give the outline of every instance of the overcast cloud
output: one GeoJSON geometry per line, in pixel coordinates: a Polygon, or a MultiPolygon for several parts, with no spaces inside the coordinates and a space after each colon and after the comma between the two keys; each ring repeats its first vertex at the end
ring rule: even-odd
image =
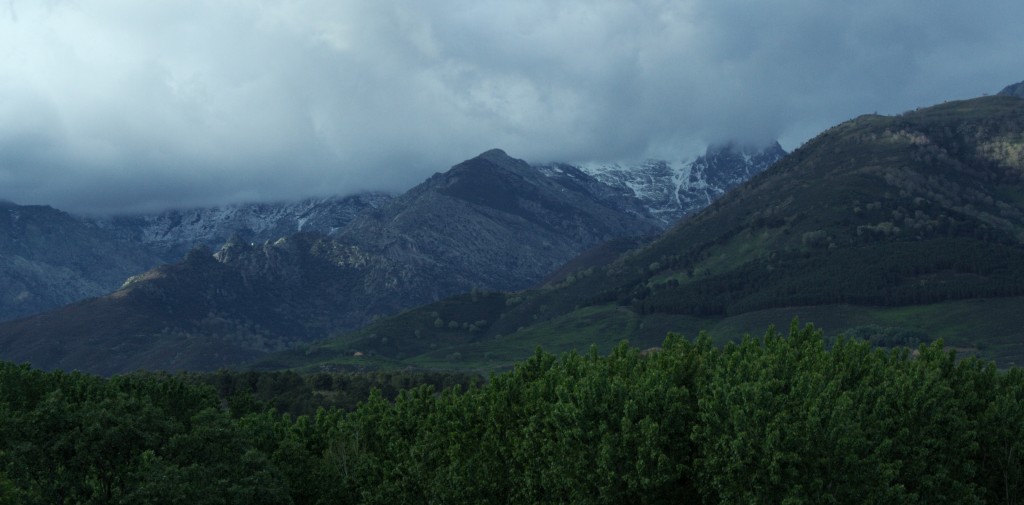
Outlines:
{"type": "Polygon", "coordinates": [[[528,161],[598,161],[688,157],[707,144],[730,139],[759,143],[779,138],[789,150],[826,127],[865,112],[894,113],[947,100],[979,96],[1024,79],[1024,3],[1017,0],[863,0],[859,1],[623,0],[293,0],[11,0],[0,8],[0,198],[82,212],[121,212],[381,190],[404,190],[431,174],[495,146],[528,161]]]}

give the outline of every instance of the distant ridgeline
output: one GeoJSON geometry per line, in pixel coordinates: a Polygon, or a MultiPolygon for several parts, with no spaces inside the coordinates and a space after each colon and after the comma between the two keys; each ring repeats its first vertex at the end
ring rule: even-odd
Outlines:
{"type": "Polygon", "coordinates": [[[75,373],[43,372],[0,362],[0,503],[222,503],[226,504],[401,503],[699,503],[1014,503],[1024,497],[1024,374],[1017,368],[1003,374],[981,360],[958,360],[939,345],[889,351],[873,350],[868,342],[841,340],[826,352],[820,332],[794,324],[786,337],[774,331],[719,350],[705,337],[692,342],[670,335],[659,351],[646,354],[622,344],[607,356],[570,353],[557,357],[538,351],[511,372],[495,376],[484,386],[440,391],[426,385],[402,392],[390,403],[377,392],[353,412],[331,409],[296,418],[258,409],[237,396],[225,406],[212,387],[175,376],[140,374],[104,379],[75,373]]]}

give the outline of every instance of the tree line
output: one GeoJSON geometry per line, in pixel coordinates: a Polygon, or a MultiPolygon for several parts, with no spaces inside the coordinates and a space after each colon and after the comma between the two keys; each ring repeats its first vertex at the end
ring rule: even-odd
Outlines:
{"type": "Polygon", "coordinates": [[[106,379],[75,373],[43,372],[24,365],[0,364],[0,504],[121,503],[145,504],[508,503],[1017,503],[1024,492],[1024,372],[1000,370],[975,358],[959,360],[939,344],[885,351],[862,340],[841,338],[827,349],[820,331],[794,323],[786,335],[775,331],[716,349],[705,335],[691,341],[671,334],[659,350],[641,352],[622,343],[605,357],[595,351],[555,356],[539,351],[509,372],[491,377],[487,383],[438,389],[428,383],[400,391],[391,401],[377,389],[353,411],[333,407],[298,417],[275,410],[233,410],[213,386],[178,376],[137,374],[106,379]]]}

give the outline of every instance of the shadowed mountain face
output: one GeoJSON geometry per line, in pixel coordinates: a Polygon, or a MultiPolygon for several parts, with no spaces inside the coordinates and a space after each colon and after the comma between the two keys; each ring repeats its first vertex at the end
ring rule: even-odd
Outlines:
{"type": "Polygon", "coordinates": [[[337,198],[311,199],[295,203],[273,204],[241,204],[217,208],[170,211],[155,215],[96,218],[75,216],[44,206],[21,206],[10,203],[0,203],[0,321],[37,313],[87,298],[107,294],[121,286],[128,277],[165,263],[178,261],[194,246],[220,247],[233,233],[251,242],[261,243],[302,231],[330,233],[345,226],[361,211],[381,204],[390,197],[381,194],[369,193],[337,198]]]}
{"type": "Polygon", "coordinates": [[[945,104],[894,117],[864,116],[827,130],[736,192],[724,196],[698,215],[670,231],[635,260],[658,264],[632,288],[615,294],[636,299],[636,309],[674,312],[734,314],[757,309],[794,305],[838,303],[905,305],[979,296],[1003,296],[1020,292],[1014,286],[1024,264],[1024,183],[1024,101],[998,96],[945,104]]]}
{"type": "Polygon", "coordinates": [[[379,281],[369,292],[400,291],[404,301],[432,299],[478,287],[491,289],[514,290],[529,287],[579,253],[601,242],[620,237],[655,234],[658,230],[656,223],[636,201],[598,184],[588,187],[584,182],[593,180],[583,175],[546,176],[522,161],[511,158],[499,150],[493,150],[439,174],[375,211],[361,215],[337,239],[343,243],[358,244],[376,254],[410,267],[401,280],[379,281]]]}
{"type": "MultiPolygon", "coordinates": [[[[683,220],[658,239],[601,267],[583,265],[577,272],[560,272],[557,285],[522,293],[454,298],[396,316],[303,349],[304,356],[285,352],[266,366],[301,366],[322,363],[344,363],[354,350],[406,363],[458,363],[447,355],[479,364],[496,355],[518,360],[535,345],[565,349],[563,338],[579,338],[575,345],[613,341],[623,338],[657,343],[673,321],[691,325],[781,308],[823,306],[900,307],[1024,296],[1024,101],[1004,95],[943,104],[894,117],[863,116],[831,128],[701,212],[683,220]]],[[[1014,305],[993,303],[988,315],[1015,321],[1020,307],[1008,312],[995,308],[1014,305]]]]}
{"type": "Polygon", "coordinates": [[[1020,82],[1015,84],[1009,85],[999,92],[999,95],[1012,96],[1020,98],[1024,98],[1024,82],[1020,82]]]}
{"type": "Polygon", "coordinates": [[[298,234],[258,244],[235,237],[214,254],[201,248],[192,251],[182,263],[164,266],[132,278],[114,294],[80,302],[49,313],[0,325],[3,359],[28,360],[42,368],[73,368],[108,374],[136,369],[209,369],[243,362],[264,353],[361,325],[376,317],[474,288],[521,289],[531,285],[584,250],[609,239],[657,233],[659,226],[641,205],[579,174],[552,177],[495,149],[456,166],[377,208],[366,209],[335,235],[298,234]]]}
{"type": "Polygon", "coordinates": [[[24,206],[0,202],[0,321],[34,313],[112,291],[129,276],[152,267],[160,262],[159,256],[144,246],[120,241],[115,235],[96,226],[90,222],[46,206],[24,206]]]}

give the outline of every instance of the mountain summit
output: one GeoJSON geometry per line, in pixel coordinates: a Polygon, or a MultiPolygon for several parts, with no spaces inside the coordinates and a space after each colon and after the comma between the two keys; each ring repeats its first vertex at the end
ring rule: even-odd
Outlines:
{"type": "Polygon", "coordinates": [[[477,287],[511,290],[529,287],[559,266],[586,249],[613,238],[657,233],[658,229],[654,221],[634,199],[623,199],[620,194],[571,174],[545,175],[525,162],[494,149],[454,166],[448,172],[436,174],[420,185],[373,211],[362,214],[336,239],[341,242],[355,244],[427,274],[408,272],[401,286],[402,296],[432,299],[477,287]],[[414,277],[428,281],[422,287],[411,283],[414,277]]]}

